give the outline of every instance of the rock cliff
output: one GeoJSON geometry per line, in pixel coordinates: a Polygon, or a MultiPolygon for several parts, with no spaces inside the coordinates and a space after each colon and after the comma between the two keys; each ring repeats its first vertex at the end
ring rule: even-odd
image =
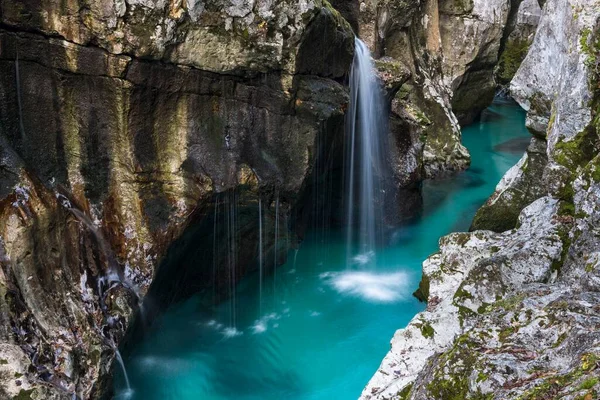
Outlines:
{"type": "Polygon", "coordinates": [[[524,158],[507,173],[488,202],[478,213],[473,225],[474,232],[452,234],[440,240],[440,251],[424,262],[419,294],[428,301],[427,310],[417,315],[406,328],[398,331],[392,340],[391,349],[361,396],[365,399],[596,399],[600,391],[600,336],[598,332],[598,243],[598,197],[600,192],[598,118],[599,85],[598,75],[600,3],[593,0],[546,1],[538,28],[530,49],[511,83],[511,93],[528,112],[527,124],[534,137],[524,158]]]}
{"type": "MultiPolygon", "coordinates": [[[[117,346],[171,243],[190,225],[212,213],[216,204],[257,209],[258,197],[264,199],[267,219],[290,212],[313,169],[316,146],[323,137],[341,136],[348,92],[342,84],[353,56],[354,35],[348,23],[326,2],[212,1],[118,1],[68,2],[13,0],[1,2],[0,45],[0,295],[0,366],[2,398],[94,398],[106,393],[110,366],[117,346]]],[[[254,257],[256,235],[246,234],[247,241],[234,252],[239,261],[254,257]]],[[[253,266],[246,261],[239,263],[237,281],[253,266]]]]}
{"type": "Polygon", "coordinates": [[[524,55],[514,54],[532,41],[540,6],[533,0],[523,2],[506,0],[457,2],[452,0],[424,0],[415,2],[370,1],[361,3],[359,19],[360,35],[371,44],[376,56],[384,60],[393,60],[411,71],[411,77],[394,96],[392,103],[393,118],[398,119],[405,130],[409,129],[421,142],[423,149],[423,166],[425,177],[434,178],[449,172],[465,169],[469,163],[468,151],[460,144],[460,124],[469,124],[491,103],[498,85],[505,82],[495,76],[505,77],[514,73],[524,55]]]}

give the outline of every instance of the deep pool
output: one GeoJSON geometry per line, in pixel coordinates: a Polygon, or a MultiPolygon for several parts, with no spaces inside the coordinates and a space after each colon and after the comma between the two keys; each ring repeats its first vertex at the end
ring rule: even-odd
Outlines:
{"type": "Polygon", "coordinates": [[[463,141],[471,153],[472,165],[468,171],[448,179],[428,182],[424,186],[424,213],[416,223],[398,230],[389,246],[377,252],[375,268],[360,268],[368,254],[358,257],[351,269],[346,266],[345,235],[333,233],[326,244],[308,236],[298,251],[290,252],[287,263],[278,269],[275,276],[268,276],[263,283],[262,306],[258,307],[258,276],[249,277],[239,285],[236,294],[236,328],[230,327],[231,303],[225,302],[212,311],[200,310],[199,299],[193,298],[168,310],[146,335],[144,340],[129,351],[125,361],[133,393],[124,396],[124,378],[117,367],[115,379],[117,397],[138,399],[269,400],[292,399],[323,400],[357,398],[389,349],[389,342],[396,329],[403,327],[424,307],[411,295],[420,280],[422,260],[437,250],[438,238],[450,232],[467,230],[476,211],[493,191],[503,174],[519,160],[530,138],[525,128],[525,112],[511,101],[498,100],[483,114],[481,121],[463,129],[463,141]]]}

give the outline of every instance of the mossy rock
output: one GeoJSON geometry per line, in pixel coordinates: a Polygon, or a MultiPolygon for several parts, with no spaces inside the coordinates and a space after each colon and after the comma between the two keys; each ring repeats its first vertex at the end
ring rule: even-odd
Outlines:
{"type": "Polygon", "coordinates": [[[505,86],[509,84],[516,73],[527,54],[530,46],[530,42],[523,39],[508,40],[505,47],[501,55],[495,72],[497,83],[503,86],[505,86]]]}
{"type": "Polygon", "coordinates": [[[496,192],[477,212],[469,230],[490,230],[496,232],[503,232],[517,227],[518,217],[524,208],[547,193],[544,177],[544,172],[548,161],[545,150],[546,144],[545,140],[534,138],[527,152],[527,158],[521,167],[520,176],[512,182],[511,186],[500,192],[496,192]]]}
{"type": "Polygon", "coordinates": [[[424,273],[418,287],[418,288],[413,294],[419,301],[423,302],[427,302],[429,297],[430,287],[430,281],[429,277],[425,274],[424,273]]]}

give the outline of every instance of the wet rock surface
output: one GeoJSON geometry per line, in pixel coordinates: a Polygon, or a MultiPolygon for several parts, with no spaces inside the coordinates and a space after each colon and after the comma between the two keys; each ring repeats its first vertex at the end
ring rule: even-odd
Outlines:
{"type": "MultiPolygon", "coordinates": [[[[348,94],[342,83],[352,58],[354,36],[348,23],[326,2],[283,2],[273,5],[262,2],[91,2],[88,7],[44,1],[1,2],[0,57],[0,279],[2,398],[95,398],[109,394],[111,365],[116,350],[171,243],[191,224],[196,223],[214,208],[215,198],[233,192],[239,207],[255,207],[260,192],[273,219],[276,193],[282,220],[288,216],[312,171],[319,136],[341,135],[348,94]],[[326,41],[328,50],[315,57],[305,42],[326,41]]],[[[250,233],[235,254],[239,263],[238,281],[251,269],[257,238],[250,233]]],[[[217,268],[227,260],[219,255],[217,268]]]]}

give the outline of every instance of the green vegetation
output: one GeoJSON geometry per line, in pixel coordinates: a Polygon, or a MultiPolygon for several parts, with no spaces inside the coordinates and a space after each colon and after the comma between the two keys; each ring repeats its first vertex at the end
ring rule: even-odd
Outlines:
{"type": "Polygon", "coordinates": [[[430,281],[429,277],[425,274],[423,274],[418,288],[413,294],[413,296],[417,298],[419,301],[423,302],[427,302],[429,297],[430,285],[430,281]]]}
{"type": "Polygon", "coordinates": [[[410,384],[406,386],[397,394],[399,399],[400,400],[404,400],[408,399],[413,386],[413,384],[410,384]]]}
{"type": "Polygon", "coordinates": [[[530,44],[527,40],[513,40],[507,42],[504,50],[500,57],[496,72],[497,81],[502,85],[508,85],[514,76],[528,52],[530,44]]]}
{"type": "MultiPolygon", "coordinates": [[[[571,372],[567,374],[549,377],[543,380],[540,384],[524,393],[518,400],[537,400],[555,398],[560,398],[559,393],[566,387],[588,374],[593,370],[596,369],[599,358],[597,355],[588,353],[581,356],[580,365],[571,372]]],[[[595,377],[589,377],[580,386],[581,390],[589,389],[595,385],[599,380],[595,377]],[[591,385],[591,387],[586,386],[591,385]]]]}
{"type": "Polygon", "coordinates": [[[423,337],[428,338],[433,338],[434,334],[435,336],[435,331],[434,329],[429,323],[425,322],[424,323],[420,325],[420,329],[423,336],[423,337]]]}

